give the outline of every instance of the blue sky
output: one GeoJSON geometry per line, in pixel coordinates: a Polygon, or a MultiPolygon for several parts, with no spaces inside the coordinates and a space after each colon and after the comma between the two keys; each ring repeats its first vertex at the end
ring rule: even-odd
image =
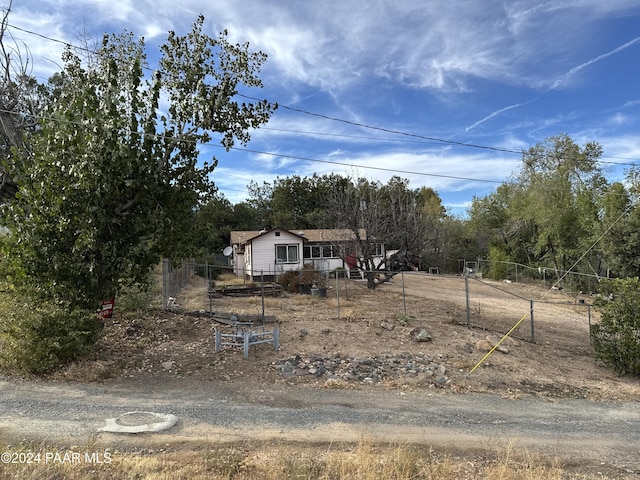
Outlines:
{"type": "Polygon", "coordinates": [[[268,124],[254,133],[246,151],[212,147],[202,150],[205,158],[214,154],[220,161],[213,178],[223,194],[234,204],[246,199],[248,182],[271,182],[278,176],[336,173],[386,181],[394,174],[410,180],[410,187],[434,187],[451,213],[462,215],[473,196],[485,196],[518,169],[521,156],[517,153],[555,134],[566,133],[580,144],[595,140],[605,148],[602,167],[611,181],[622,179],[628,164],[640,162],[640,4],[637,0],[505,1],[484,0],[380,1],[171,0],[14,0],[9,20],[13,36],[27,45],[32,56],[34,74],[43,81],[60,65],[61,44],[23,30],[77,45],[83,30],[95,37],[127,30],[145,38],[151,64],[169,29],[184,35],[200,12],[206,17],[205,29],[211,36],[226,28],[234,42],[246,42],[270,57],[261,74],[265,88],[250,93],[290,108],[279,108],[268,124]],[[346,121],[336,121],[295,110],[300,110],[346,121]]]}

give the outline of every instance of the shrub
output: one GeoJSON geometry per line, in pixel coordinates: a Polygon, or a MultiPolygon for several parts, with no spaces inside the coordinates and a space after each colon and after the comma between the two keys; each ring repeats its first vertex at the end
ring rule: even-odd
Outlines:
{"type": "Polygon", "coordinates": [[[42,373],[89,353],[99,337],[102,325],[94,312],[83,310],[66,308],[62,305],[44,302],[31,294],[14,290],[10,286],[4,285],[0,294],[0,365],[6,368],[33,373],[42,373]]]}
{"type": "Polygon", "coordinates": [[[297,280],[299,276],[299,271],[286,271],[278,276],[278,283],[282,286],[284,290],[286,290],[291,293],[294,293],[297,289],[297,280]]]}
{"type": "Polygon", "coordinates": [[[501,280],[509,278],[513,269],[512,265],[507,263],[510,259],[506,253],[497,247],[491,246],[489,252],[489,256],[490,264],[488,273],[488,277],[495,280],[501,280]]]}
{"type": "Polygon", "coordinates": [[[599,290],[600,295],[595,305],[601,310],[601,321],[591,327],[592,342],[597,357],[620,374],[640,374],[640,282],[638,278],[626,279],[602,280],[599,290]]]}

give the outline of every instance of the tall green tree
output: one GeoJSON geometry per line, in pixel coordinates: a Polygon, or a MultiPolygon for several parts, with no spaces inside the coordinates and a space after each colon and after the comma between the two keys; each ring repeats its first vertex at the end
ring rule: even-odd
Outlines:
{"type": "Polygon", "coordinates": [[[608,185],[598,165],[602,152],[602,146],[592,141],[581,147],[566,135],[557,135],[523,152],[521,169],[514,178],[503,184],[493,193],[483,198],[475,198],[469,212],[471,226],[490,238],[489,248],[494,258],[534,266],[552,266],[560,279],[562,271],[571,268],[582,257],[581,264],[574,267],[586,273],[602,272],[603,266],[602,249],[591,247],[602,230],[602,200],[608,185]]]}
{"type": "Polygon", "coordinates": [[[212,254],[221,252],[224,248],[230,244],[230,232],[235,229],[235,221],[234,208],[228,200],[222,195],[215,195],[211,200],[198,209],[195,215],[195,224],[197,240],[196,245],[198,249],[197,257],[208,257],[212,254]]]}
{"type": "Polygon", "coordinates": [[[264,181],[261,185],[252,180],[248,186],[249,198],[247,202],[255,214],[256,225],[248,230],[259,230],[263,228],[268,228],[272,226],[272,214],[273,186],[269,183],[264,181]]]}
{"type": "Polygon", "coordinates": [[[300,177],[296,175],[274,181],[271,205],[272,209],[271,216],[271,225],[276,226],[281,226],[288,229],[304,229],[317,228],[327,209],[326,200],[332,176],[321,176],[314,174],[310,177],[300,177]]]}
{"type": "Polygon", "coordinates": [[[217,161],[200,162],[198,145],[217,139],[228,149],[237,141],[249,142],[249,130],[267,121],[275,107],[266,101],[247,103],[234,100],[239,88],[260,87],[259,71],[267,56],[249,50],[248,45],[230,44],[224,31],[215,39],[203,33],[204,19],[201,15],[185,37],[171,32],[162,48],[158,69],[150,75],[144,75],[148,69],[144,42],[127,33],[105,37],[98,51],[87,62],[71,49],[64,51],[64,69],[50,82],[50,98],[39,120],[39,134],[30,138],[31,161],[6,165],[19,188],[16,200],[3,205],[3,220],[11,232],[5,244],[5,252],[23,280],[44,295],[85,308],[95,308],[99,300],[115,295],[124,284],[144,282],[150,269],[162,255],[178,258],[192,250],[194,208],[211,197],[215,189],[211,176],[217,161]]]}
{"type": "Polygon", "coordinates": [[[271,183],[265,182],[261,185],[254,181],[248,186],[250,197],[248,202],[255,210],[261,221],[259,225],[254,225],[254,229],[258,227],[272,227],[277,226],[288,229],[306,229],[321,228],[326,222],[328,208],[327,199],[336,186],[343,184],[349,180],[335,174],[323,175],[314,174],[310,177],[302,177],[295,175],[291,177],[277,178],[271,183]]]}
{"type": "Polygon", "coordinates": [[[640,277],[640,208],[638,204],[638,194],[640,186],[640,173],[637,168],[631,168],[627,173],[625,182],[616,182],[612,184],[606,193],[602,204],[603,220],[602,224],[603,232],[602,244],[607,266],[612,276],[629,277],[640,277]]]}

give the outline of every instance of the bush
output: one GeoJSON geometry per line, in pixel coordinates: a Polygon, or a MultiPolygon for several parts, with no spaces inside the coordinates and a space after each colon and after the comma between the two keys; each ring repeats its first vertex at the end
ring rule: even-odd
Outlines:
{"type": "Polygon", "coordinates": [[[291,293],[295,293],[297,290],[297,283],[299,275],[299,271],[286,271],[278,276],[277,282],[283,287],[283,289],[291,293]]]}
{"type": "Polygon", "coordinates": [[[136,284],[123,289],[115,300],[115,305],[118,311],[127,312],[135,312],[144,311],[150,309],[153,300],[153,296],[149,286],[136,284]]]}
{"type": "Polygon", "coordinates": [[[16,291],[9,286],[3,285],[0,292],[0,365],[5,368],[33,373],[43,373],[89,353],[99,337],[102,325],[94,312],[76,309],[70,309],[63,306],[45,302],[30,294],[16,291]]]}
{"type": "Polygon", "coordinates": [[[490,262],[488,277],[495,280],[509,279],[513,270],[513,265],[509,265],[510,257],[498,247],[492,246],[490,248],[488,258],[490,262]]]}
{"type": "Polygon", "coordinates": [[[626,279],[603,280],[600,285],[600,296],[595,305],[601,309],[601,321],[591,327],[592,342],[597,357],[620,374],[640,375],[640,283],[638,278],[626,279]]]}

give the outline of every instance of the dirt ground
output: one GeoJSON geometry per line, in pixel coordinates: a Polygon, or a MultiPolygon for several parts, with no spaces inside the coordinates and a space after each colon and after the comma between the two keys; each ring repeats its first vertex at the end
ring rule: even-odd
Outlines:
{"type": "Polygon", "coordinates": [[[285,360],[297,358],[305,366],[305,359],[340,358],[355,362],[364,358],[428,358],[445,368],[438,382],[412,372],[390,372],[378,382],[382,388],[437,389],[443,393],[492,392],[510,398],[532,395],[554,398],[570,397],[606,400],[637,401],[640,397],[640,378],[620,377],[596,360],[589,341],[589,323],[598,321],[595,309],[587,307],[593,299],[585,296],[577,297],[531,285],[468,279],[468,301],[463,277],[405,273],[371,291],[363,281],[331,280],[326,297],[286,293],[278,297],[230,297],[218,295],[209,300],[207,282],[197,276],[176,299],[175,310],[144,317],[115,315],[105,321],[105,333],[93,359],[70,366],[58,375],[82,381],[116,378],[158,379],[169,376],[195,381],[235,381],[281,383],[314,383],[321,387],[358,388],[362,381],[357,379],[345,380],[309,374],[309,365],[286,376],[280,368],[285,360]],[[232,328],[215,321],[215,317],[228,318],[232,315],[262,315],[275,320],[275,324],[267,323],[267,331],[278,325],[280,346],[275,352],[271,343],[251,347],[249,359],[244,359],[242,348],[224,346],[219,353],[215,353],[215,330],[230,333],[232,328]],[[431,341],[415,342],[412,333],[423,327],[431,337],[431,341]],[[485,358],[487,351],[512,329],[511,333],[494,352],[485,358]],[[532,298],[533,302],[533,330],[530,319],[532,298]],[[208,313],[211,305],[214,319],[208,313]]]}

